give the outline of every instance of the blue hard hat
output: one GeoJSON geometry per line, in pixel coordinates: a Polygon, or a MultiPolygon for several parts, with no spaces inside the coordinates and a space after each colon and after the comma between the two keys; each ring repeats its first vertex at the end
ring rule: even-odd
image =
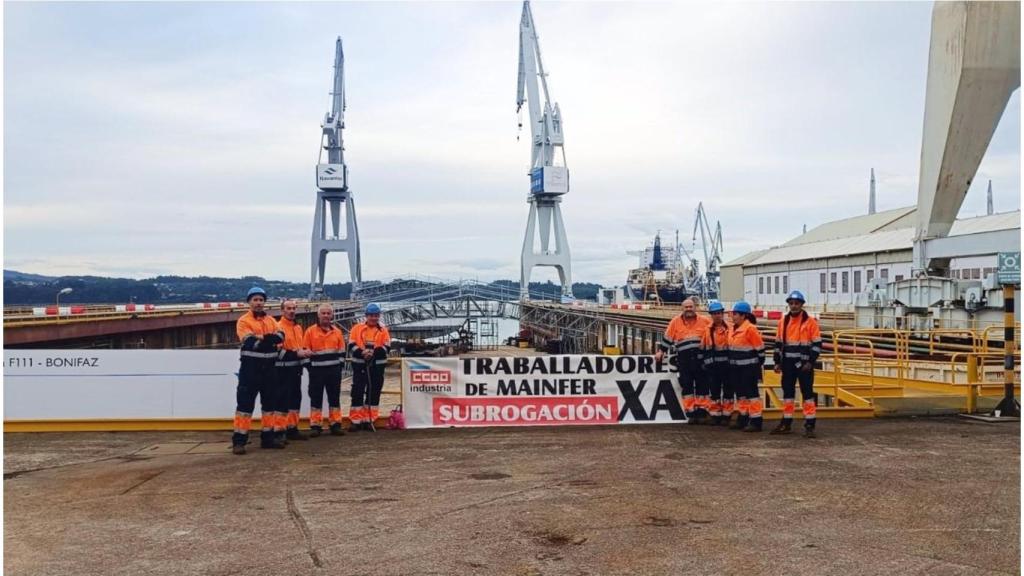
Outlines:
{"type": "Polygon", "coordinates": [[[368,314],[381,314],[381,307],[375,303],[371,303],[366,306],[365,313],[368,314]]]}
{"type": "Polygon", "coordinates": [[[711,313],[720,312],[724,312],[725,308],[721,302],[717,300],[709,300],[708,311],[711,313]]]}
{"type": "Polygon", "coordinates": [[[732,311],[747,314],[752,314],[752,309],[750,304],[742,300],[735,303],[732,311]]]}
{"type": "Polygon", "coordinates": [[[788,295],[786,299],[787,303],[791,300],[797,300],[803,303],[806,303],[806,300],[803,294],[798,290],[794,290],[788,295]]]}
{"type": "Polygon", "coordinates": [[[261,287],[255,286],[248,291],[246,298],[247,303],[253,296],[258,295],[262,295],[266,300],[267,294],[261,287]]]}

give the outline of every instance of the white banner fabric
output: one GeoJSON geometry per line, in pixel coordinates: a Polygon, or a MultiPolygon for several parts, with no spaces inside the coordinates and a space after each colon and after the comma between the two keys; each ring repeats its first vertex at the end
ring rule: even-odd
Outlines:
{"type": "Polygon", "coordinates": [[[658,364],[652,356],[559,355],[553,356],[519,357],[412,359],[403,359],[402,380],[406,425],[410,428],[484,426],[519,426],[686,422],[675,367],[666,362],[658,364]]]}

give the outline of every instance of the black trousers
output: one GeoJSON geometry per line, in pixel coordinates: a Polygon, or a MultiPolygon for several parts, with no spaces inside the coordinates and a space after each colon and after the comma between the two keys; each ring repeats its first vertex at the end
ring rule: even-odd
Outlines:
{"type": "Polygon", "coordinates": [[[281,406],[281,411],[300,411],[302,398],[301,390],[302,370],[301,366],[293,367],[278,367],[278,378],[281,395],[281,400],[279,406],[281,406]]]}
{"type": "MultiPolygon", "coordinates": [[[[340,403],[341,383],[343,372],[343,366],[339,364],[334,366],[318,367],[310,367],[308,393],[310,398],[311,410],[322,411],[324,393],[326,392],[329,408],[340,411],[340,403]]],[[[318,426],[319,423],[312,423],[318,426]]]]}
{"type": "Polygon", "coordinates": [[[728,366],[717,366],[713,365],[705,368],[704,372],[710,397],[712,402],[720,402],[727,399],[731,400],[734,395],[732,383],[728,376],[728,366]]]}
{"type": "Polygon", "coordinates": [[[804,372],[792,365],[788,365],[784,363],[782,367],[781,380],[781,384],[784,399],[795,399],[796,384],[799,383],[801,395],[805,400],[810,399],[814,397],[813,383],[814,383],[814,369],[804,372]]]}
{"type": "Polygon", "coordinates": [[[384,381],[384,373],[386,366],[382,364],[353,363],[353,377],[351,394],[352,407],[368,406],[373,408],[379,406],[381,393],[384,381]]]}

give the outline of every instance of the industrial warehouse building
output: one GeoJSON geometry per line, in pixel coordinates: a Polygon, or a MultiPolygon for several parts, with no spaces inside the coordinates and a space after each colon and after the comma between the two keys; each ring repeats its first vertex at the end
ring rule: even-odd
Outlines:
{"type": "MultiPolygon", "coordinates": [[[[721,299],[727,303],[743,299],[756,306],[771,308],[784,306],[787,292],[795,289],[804,292],[809,305],[838,310],[851,310],[858,295],[876,278],[888,281],[896,281],[910,276],[917,207],[906,207],[825,223],[777,247],[751,252],[721,266],[721,299]]],[[[1020,210],[956,220],[949,237],[975,236],[977,240],[991,244],[991,252],[981,255],[951,259],[950,272],[954,279],[981,280],[996,270],[996,252],[1020,250],[1020,210]]]]}

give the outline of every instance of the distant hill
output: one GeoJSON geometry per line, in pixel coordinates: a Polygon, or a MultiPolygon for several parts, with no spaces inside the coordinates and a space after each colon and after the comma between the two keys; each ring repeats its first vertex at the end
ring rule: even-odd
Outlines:
{"type": "MultiPolygon", "coordinates": [[[[88,304],[117,304],[130,302],[152,304],[233,301],[241,301],[250,287],[257,284],[267,290],[271,298],[291,297],[302,298],[308,297],[309,285],[305,283],[279,281],[250,276],[240,278],[164,276],[140,280],[91,276],[65,276],[55,277],[4,270],[3,306],[45,305],[54,303],[58,291],[69,286],[73,293],[63,297],[61,301],[88,304]]],[[[576,298],[595,300],[600,286],[592,283],[573,283],[573,290],[576,298]]],[[[348,299],[351,294],[351,283],[325,284],[325,292],[331,299],[348,299]]],[[[560,292],[559,286],[551,282],[543,283],[532,282],[530,286],[531,291],[557,298],[560,292]]],[[[518,292],[519,282],[502,280],[491,283],[496,286],[500,285],[514,294],[518,292]]]]}

